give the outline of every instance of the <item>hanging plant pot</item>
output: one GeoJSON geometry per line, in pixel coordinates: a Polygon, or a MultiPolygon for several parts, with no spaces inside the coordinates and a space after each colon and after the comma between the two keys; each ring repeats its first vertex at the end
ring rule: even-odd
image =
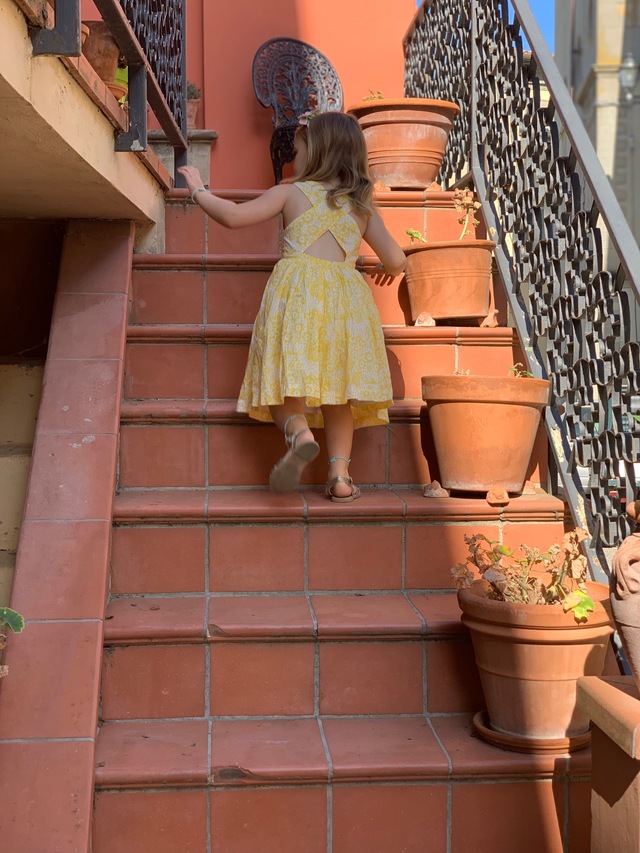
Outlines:
{"type": "Polygon", "coordinates": [[[445,489],[487,493],[487,499],[492,504],[503,505],[509,502],[509,493],[521,493],[543,409],[548,400],[550,383],[546,380],[512,376],[504,377],[455,375],[422,377],[422,397],[427,404],[428,418],[440,472],[442,485],[445,489]]]}
{"type": "Polygon", "coordinates": [[[572,612],[565,613],[561,605],[517,603],[487,599],[489,583],[478,579],[469,588],[458,590],[458,600],[462,613],[461,622],[469,628],[488,710],[475,715],[474,726],[482,738],[501,748],[528,753],[552,753],[572,751],[588,746],[590,719],[576,706],[576,682],[580,676],[602,674],[608,642],[613,629],[606,585],[587,582],[587,592],[596,605],[586,622],[576,622],[572,612]]]}
{"type": "Polygon", "coordinates": [[[445,242],[419,243],[403,248],[407,258],[405,272],[413,322],[417,325],[435,325],[437,320],[457,320],[465,323],[474,322],[484,326],[497,326],[494,298],[492,271],[492,258],[496,244],[489,240],[465,239],[445,242]]]}
{"type": "Polygon", "coordinates": [[[357,118],[362,128],[367,146],[370,172],[374,181],[381,182],[391,189],[424,189],[435,180],[441,166],[450,132],[454,121],[460,110],[456,104],[446,101],[418,98],[403,98],[398,100],[380,99],[364,101],[349,108],[348,112],[357,118]]]}
{"type": "Polygon", "coordinates": [[[114,82],[117,69],[120,50],[108,27],[104,21],[88,21],[82,22],[90,29],[82,49],[83,53],[100,78],[107,84],[114,82]]]}

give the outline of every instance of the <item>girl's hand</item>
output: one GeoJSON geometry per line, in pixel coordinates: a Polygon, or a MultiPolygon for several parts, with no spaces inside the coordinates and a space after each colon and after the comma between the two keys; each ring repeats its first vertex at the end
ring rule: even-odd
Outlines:
{"type": "Polygon", "coordinates": [[[192,193],[197,188],[205,188],[199,171],[195,166],[185,166],[179,167],[177,171],[184,176],[189,192],[192,193]]]}
{"type": "Polygon", "coordinates": [[[384,265],[381,263],[376,266],[371,274],[374,284],[378,286],[390,286],[397,276],[387,274],[384,270],[384,265]]]}

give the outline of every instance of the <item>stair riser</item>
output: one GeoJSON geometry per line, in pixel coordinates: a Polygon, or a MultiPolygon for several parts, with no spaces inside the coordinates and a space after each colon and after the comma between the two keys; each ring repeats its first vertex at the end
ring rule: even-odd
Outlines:
{"type": "Polygon", "coordinates": [[[561,521],[544,523],[500,522],[489,524],[471,520],[467,523],[395,524],[276,524],[246,525],[239,524],[168,526],[120,526],[113,529],[111,594],[233,593],[268,592],[407,590],[444,590],[452,588],[450,569],[469,554],[463,537],[482,532],[489,539],[513,545],[523,541],[544,550],[561,538],[564,529],[561,521]]]}
{"type": "MultiPolygon", "coordinates": [[[[233,399],[238,397],[244,375],[250,345],[246,340],[235,343],[208,344],[190,343],[129,343],[127,347],[124,393],[125,399],[233,399]]],[[[421,377],[427,374],[451,374],[456,370],[473,369],[474,375],[491,375],[506,376],[514,361],[512,346],[490,347],[477,346],[469,347],[408,341],[403,343],[391,343],[387,345],[387,354],[392,381],[393,395],[395,399],[410,398],[421,399],[421,377]]]]}
{"type": "Polygon", "coordinates": [[[117,646],[106,649],[102,685],[102,720],[118,720],[246,716],[367,715],[470,712],[482,706],[481,690],[469,639],[465,638],[433,641],[415,639],[347,642],[343,641],[252,642],[162,645],[117,646]]]}
{"type": "MultiPolygon", "coordinates": [[[[267,487],[271,468],[285,452],[281,434],[271,425],[251,423],[226,425],[126,425],[121,428],[120,447],[119,488],[178,487],[182,488],[246,486],[267,487]]],[[[437,464],[427,428],[421,429],[419,424],[394,423],[386,427],[375,427],[356,431],[350,468],[351,477],[360,484],[382,485],[422,485],[438,477],[437,464]]],[[[307,467],[302,478],[302,485],[324,486],[327,472],[323,430],[316,430],[316,436],[322,450],[316,460],[307,467]]],[[[543,440],[537,440],[526,477],[536,483],[546,482],[546,448],[543,440]]]]}

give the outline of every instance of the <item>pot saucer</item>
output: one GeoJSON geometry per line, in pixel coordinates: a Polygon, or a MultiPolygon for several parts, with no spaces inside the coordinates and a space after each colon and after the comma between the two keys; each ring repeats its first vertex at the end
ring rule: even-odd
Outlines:
{"type": "Polygon", "coordinates": [[[475,714],[473,718],[473,726],[482,739],[493,745],[506,750],[532,754],[549,754],[570,753],[587,747],[591,740],[591,731],[573,737],[559,738],[529,738],[497,731],[491,728],[486,709],[475,714]]]}

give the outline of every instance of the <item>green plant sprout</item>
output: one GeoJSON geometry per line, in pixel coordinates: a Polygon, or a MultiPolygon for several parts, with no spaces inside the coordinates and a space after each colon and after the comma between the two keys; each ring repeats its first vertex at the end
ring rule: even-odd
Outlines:
{"type": "Polygon", "coordinates": [[[384,97],[380,90],[375,91],[371,89],[369,91],[369,95],[363,97],[362,101],[370,101],[383,99],[384,97]]]}
{"type": "MultiPolygon", "coordinates": [[[[6,645],[6,634],[3,629],[5,627],[11,630],[15,633],[21,633],[25,626],[25,620],[19,613],[7,607],[0,607],[0,650],[4,649],[6,645]]],[[[6,676],[9,668],[5,665],[0,665],[0,677],[6,676]]]]}
{"type": "Polygon", "coordinates": [[[527,371],[522,363],[517,363],[509,368],[509,372],[516,378],[534,378],[534,374],[529,371],[527,371]]]}

